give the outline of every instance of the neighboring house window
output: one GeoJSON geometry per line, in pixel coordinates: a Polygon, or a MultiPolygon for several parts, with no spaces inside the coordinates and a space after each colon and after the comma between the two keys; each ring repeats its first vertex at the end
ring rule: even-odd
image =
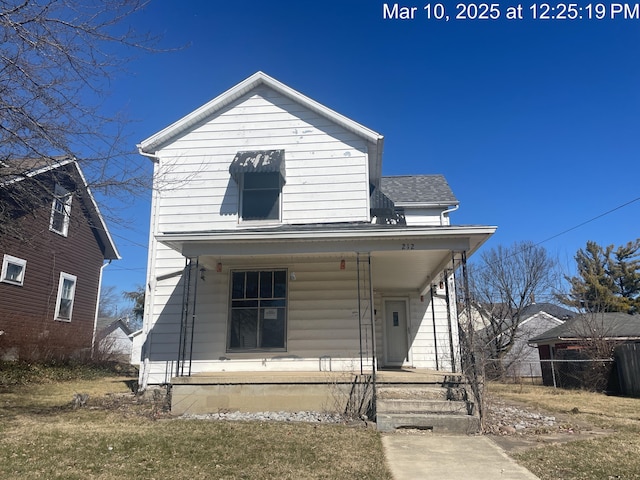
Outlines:
{"type": "Polygon", "coordinates": [[[24,278],[26,267],[26,260],[25,260],[5,254],[3,260],[0,281],[22,286],[24,282],[24,278]]]}
{"type": "Polygon", "coordinates": [[[74,300],[76,283],[77,277],[63,272],[61,272],[58,288],[58,293],[54,319],[64,321],[71,321],[74,300]]]}
{"type": "Polygon", "coordinates": [[[281,177],[280,174],[276,172],[256,173],[244,173],[242,184],[241,213],[242,220],[280,220],[281,177]]]}
{"type": "Polygon", "coordinates": [[[59,185],[56,184],[55,188],[51,214],[50,225],[51,230],[64,236],[67,236],[71,210],[72,196],[68,191],[59,185]]]}
{"type": "Polygon", "coordinates": [[[287,270],[275,270],[271,271],[232,271],[231,290],[231,305],[228,340],[228,350],[285,349],[286,343],[287,277],[287,270]]]}

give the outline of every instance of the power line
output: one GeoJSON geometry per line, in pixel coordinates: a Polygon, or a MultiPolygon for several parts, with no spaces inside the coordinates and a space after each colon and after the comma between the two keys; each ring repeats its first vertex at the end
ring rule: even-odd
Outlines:
{"type": "Polygon", "coordinates": [[[610,214],[635,202],[640,200],[640,196],[614,208],[596,216],[579,224],[572,227],[541,241],[534,244],[536,246],[556,238],[576,229],[581,227],[598,219],[610,214]]]}

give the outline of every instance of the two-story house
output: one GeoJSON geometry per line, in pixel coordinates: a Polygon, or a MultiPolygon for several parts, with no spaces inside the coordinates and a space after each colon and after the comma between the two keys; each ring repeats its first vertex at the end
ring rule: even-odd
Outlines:
{"type": "Polygon", "coordinates": [[[25,159],[0,162],[0,205],[2,209],[2,225],[0,231],[0,359],[41,360],[67,358],[71,355],[90,355],[94,338],[98,301],[103,268],[111,260],[120,258],[118,252],[78,164],[73,158],[25,159]]]}
{"type": "Polygon", "coordinates": [[[327,384],[332,374],[351,383],[350,374],[372,373],[384,367],[450,370],[458,368],[458,333],[452,270],[490,237],[496,227],[451,225],[449,215],[459,204],[441,175],[382,177],[383,137],[266,75],[260,71],[141,143],[138,151],[155,163],[146,305],[142,338],[141,385],[173,384],[173,412],[265,408],[298,409],[315,408],[294,385],[327,384]],[[255,393],[246,384],[261,384],[260,405],[250,404],[255,393]],[[273,382],[274,407],[270,407],[265,393],[273,382]]]}

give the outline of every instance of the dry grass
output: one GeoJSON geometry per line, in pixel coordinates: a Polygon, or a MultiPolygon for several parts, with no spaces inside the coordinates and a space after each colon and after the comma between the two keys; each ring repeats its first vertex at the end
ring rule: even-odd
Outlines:
{"type": "Polygon", "coordinates": [[[561,445],[550,445],[514,455],[517,461],[529,469],[543,480],[560,479],[573,480],[608,479],[640,479],[640,399],[609,396],[602,394],[577,390],[564,390],[540,386],[491,384],[489,388],[492,394],[505,399],[521,402],[547,411],[570,415],[578,421],[613,430],[611,435],[590,440],[572,442],[561,445]]]}
{"type": "Polygon", "coordinates": [[[379,436],[375,431],[336,425],[197,421],[169,419],[153,420],[150,406],[118,402],[113,399],[130,397],[124,378],[104,378],[100,380],[87,380],[40,385],[15,386],[0,393],[0,478],[47,479],[184,479],[391,479],[385,465],[379,436]],[[85,408],[73,409],[70,405],[73,393],[90,393],[90,400],[85,408]]]}

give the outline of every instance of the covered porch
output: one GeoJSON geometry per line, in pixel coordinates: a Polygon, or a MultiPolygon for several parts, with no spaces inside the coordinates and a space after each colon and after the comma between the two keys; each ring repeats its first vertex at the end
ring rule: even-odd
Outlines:
{"type": "Polygon", "coordinates": [[[327,231],[315,229],[279,229],[249,230],[232,233],[165,234],[158,239],[185,256],[185,267],[175,293],[181,309],[179,350],[172,366],[175,377],[217,371],[331,371],[374,372],[380,367],[412,367],[459,372],[457,317],[454,272],[494,231],[487,227],[416,227],[390,228],[366,224],[361,226],[327,231]],[[252,307],[258,314],[251,333],[235,319],[236,307],[244,313],[252,307]],[[262,274],[272,276],[267,287],[282,285],[280,296],[261,298],[262,274]],[[269,329],[254,326],[262,322],[273,325],[269,329]],[[210,335],[209,346],[199,333],[210,335]],[[261,306],[249,306],[257,297],[261,306]],[[252,280],[255,284],[252,291],[249,285],[252,280]]]}
{"type": "MultiPolygon", "coordinates": [[[[279,228],[242,231],[160,235],[159,240],[185,257],[184,269],[159,276],[156,282],[173,282],[172,294],[147,337],[155,353],[144,360],[145,376],[154,375],[154,382],[172,385],[172,410],[173,414],[231,411],[332,411],[358,416],[376,414],[377,389],[392,386],[434,388],[438,398],[427,401],[449,401],[451,379],[460,384],[460,358],[454,271],[494,232],[492,227],[392,227],[366,224],[328,230],[279,228]],[[168,345],[164,351],[156,345],[168,345]]],[[[406,405],[405,399],[394,399],[391,405],[406,405]]],[[[467,409],[464,400],[456,409],[467,409]]]]}

